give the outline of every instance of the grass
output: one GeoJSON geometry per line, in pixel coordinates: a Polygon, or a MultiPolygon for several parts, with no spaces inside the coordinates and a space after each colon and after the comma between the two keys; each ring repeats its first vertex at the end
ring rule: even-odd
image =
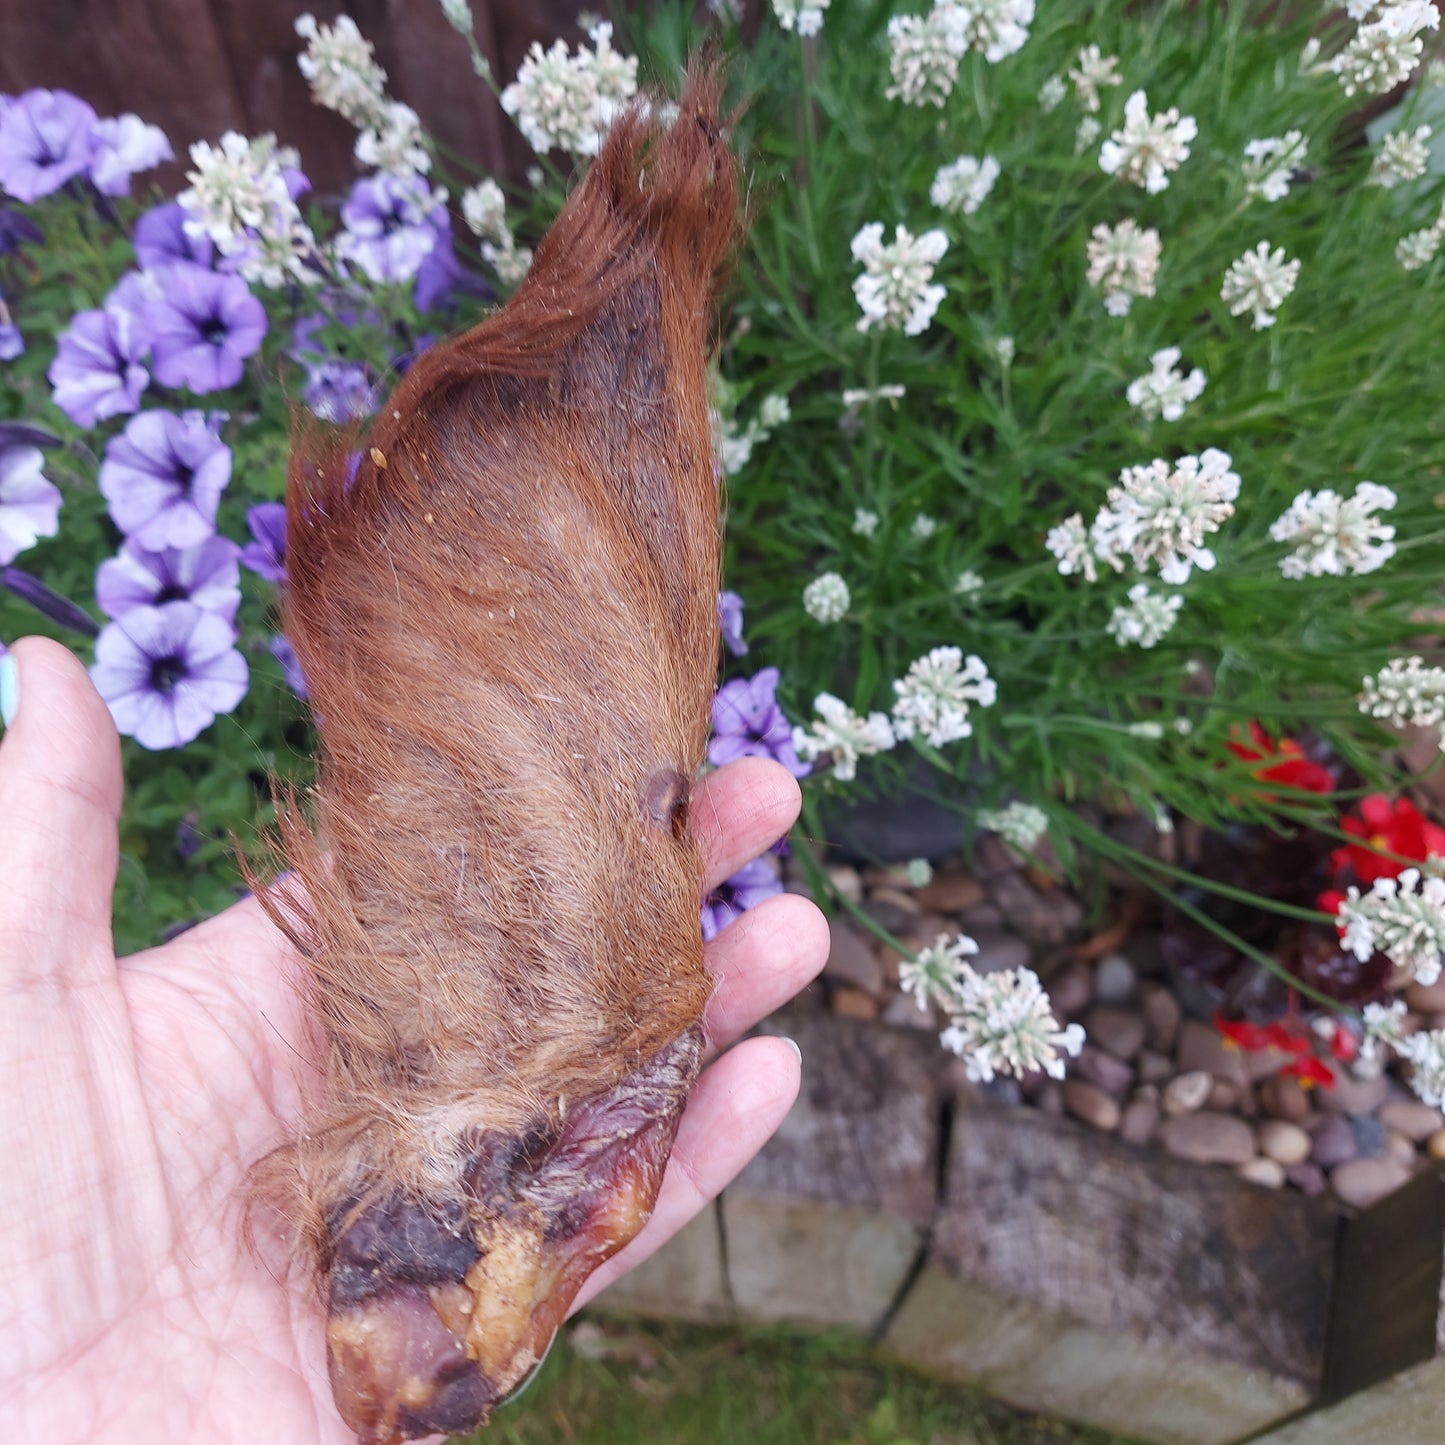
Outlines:
{"type": "Polygon", "coordinates": [[[722,1329],[585,1319],[573,1325],[555,1345],[537,1381],[516,1402],[500,1409],[491,1427],[476,1438],[478,1445],[1129,1445],[1122,1437],[1018,1413],[979,1395],[877,1360],[860,1340],[839,1334],[805,1335],[765,1329],[722,1329]]]}

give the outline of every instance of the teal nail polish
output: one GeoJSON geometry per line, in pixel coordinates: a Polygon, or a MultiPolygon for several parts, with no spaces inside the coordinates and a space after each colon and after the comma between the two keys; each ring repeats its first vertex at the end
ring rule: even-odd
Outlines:
{"type": "Polygon", "coordinates": [[[13,657],[8,654],[0,662],[0,717],[8,728],[13,722],[18,704],[18,675],[13,657]]]}

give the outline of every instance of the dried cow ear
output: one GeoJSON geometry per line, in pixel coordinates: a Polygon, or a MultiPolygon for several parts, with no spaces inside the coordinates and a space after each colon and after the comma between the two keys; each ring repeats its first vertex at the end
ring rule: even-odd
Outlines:
{"type": "Polygon", "coordinates": [[[342,1416],[366,1443],[475,1428],[538,1362],[582,1281],[646,1222],[701,1053],[701,1015],[710,990],[699,937],[700,861],[688,820],[689,783],[702,759],[716,670],[719,507],[705,379],[714,279],[737,234],[737,179],[717,121],[717,78],[694,76],[671,123],[644,105],[622,118],[545,239],[516,297],[476,329],[419,357],[366,438],[305,436],[296,447],[289,484],[287,633],[304,673],[322,737],[313,820],[286,809],[281,832],[298,887],[269,890],[268,905],[299,947],[326,1072],[293,1142],[259,1166],[257,1190],[300,1220],[327,1309],[331,1378],[342,1416]]]}

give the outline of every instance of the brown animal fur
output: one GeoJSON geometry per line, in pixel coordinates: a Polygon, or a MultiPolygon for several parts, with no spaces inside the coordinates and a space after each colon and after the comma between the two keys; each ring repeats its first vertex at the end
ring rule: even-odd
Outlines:
{"type": "Polygon", "coordinates": [[[292,809],[283,820],[284,849],[305,893],[274,886],[268,904],[301,948],[327,1076],[294,1142],[262,1164],[259,1188],[302,1222],[305,1242],[323,1282],[339,1237],[375,1201],[402,1197],[433,1211],[465,1197],[477,1240],[490,1239],[474,1181],[478,1159],[508,1137],[544,1154],[586,1106],[666,1057],[663,1158],[697,1063],[695,1042],[710,986],[699,939],[700,860],[687,820],[688,785],[701,762],[716,668],[719,504],[704,375],[712,284],[736,233],[737,180],[716,120],[717,81],[690,81],[678,120],[665,128],[636,110],[615,125],[600,156],[545,238],[516,297],[474,330],[423,355],[397,388],[349,465],[347,437],[298,446],[289,483],[287,628],[305,675],[322,742],[313,831],[292,809]]]}

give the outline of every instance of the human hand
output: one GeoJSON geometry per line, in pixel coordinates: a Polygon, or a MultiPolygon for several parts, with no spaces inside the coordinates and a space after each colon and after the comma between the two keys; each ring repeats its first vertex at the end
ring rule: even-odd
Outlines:
{"type": "MultiPolygon", "coordinates": [[[[279,1260],[243,1240],[242,1193],[248,1166],[280,1141],[297,1116],[305,1027],[287,976],[296,967],[287,942],[252,898],[158,948],[117,961],[110,927],[122,785],[117,732],[78,660],[56,644],[33,638],[17,645],[18,711],[0,746],[0,1269],[0,1438],[27,1441],[207,1445],[263,1439],[281,1445],[355,1445],[332,1404],[325,1366],[324,1318],[306,1280],[285,1276],[279,1260]]],[[[651,1221],[582,1288],[579,1305],[653,1251],[723,1189],[776,1128],[798,1091],[799,1059],[785,1041],[761,1036],[740,1044],[705,1070],[689,1100],[651,1221]]],[[[827,926],[810,902],[787,894],[768,900],[724,930],[705,950],[717,983],[705,1020],[711,1050],[724,1047],[810,980],[826,958],[827,926]]],[[[798,785],[777,765],[747,758],[707,777],[693,807],[711,887],[772,843],[797,817],[798,785]]]]}

